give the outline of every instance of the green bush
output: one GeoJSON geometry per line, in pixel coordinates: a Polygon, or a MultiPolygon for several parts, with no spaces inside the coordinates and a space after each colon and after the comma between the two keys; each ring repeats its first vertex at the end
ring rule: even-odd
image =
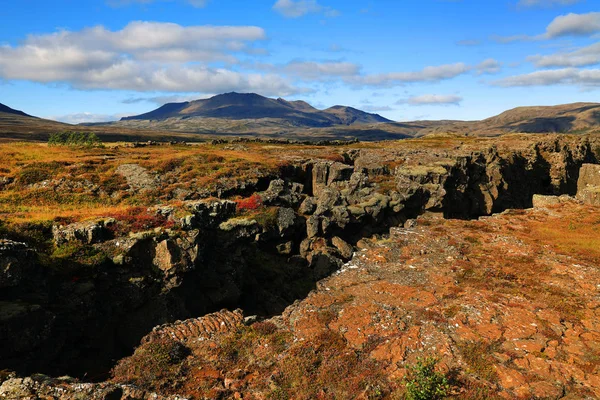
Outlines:
{"type": "Polygon", "coordinates": [[[405,379],[406,393],[407,400],[437,400],[447,396],[449,389],[449,384],[447,379],[444,374],[434,371],[438,360],[434,358],[429,357],[427,358],[418,358],[416,364],[408,367],[408,374],[405,379]]]}
{"type": "Polygon", "coordinates": [[[102,143],[96,134],[92,132],[87,133],[85,132],[79,132],[74,131],[70,132],[59,132],[51,134],[48,140],[48,146],[66,146],[89,147],[101,147],[102,143]]]}

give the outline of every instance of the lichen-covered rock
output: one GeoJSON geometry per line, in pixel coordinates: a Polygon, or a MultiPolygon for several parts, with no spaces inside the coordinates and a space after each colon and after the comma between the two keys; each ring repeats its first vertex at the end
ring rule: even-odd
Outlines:
{"type": "Polygon", "coordinates": [[[187,229],[204,228],[212,228],[216,227],[222,222],[232,217],[236,213],[237,205],[235,202],[227,200],[216,201],[212,200],[202,200],[198,201],[192,201],[185,203],[184,207],[192,212],[193,216],[185,217],[185,225],[187,229]]]}
{"type": "Polygon", "coordinates": [[[567,195],[556,196],[535,194],[533,197],[532,202],[534,208],[545,208],[551,206],[562,204],[568,202],[576,200],[572,197],[567,195]]]}
{"type": "Polygon", "coordinates": [[[111,234],[108,228],[115,223],[115,219],[109,218],[93,221],[88,221],[71,224],[66,226],[58,225],[54,225],[52,229],[53,237],[55,245],[59,246],[72,241],[76,241],[85,244],[94,244],[110,238],[111,234]]]}
{"type": "Polygon", "coordinates": [[[577,186],[577,197],[587,204],[596,205],[600,205],[600,164],[583,164],[580,170],[577,186]]]}
{"type": "Polygon", "coordinates": [[[193,318],[163,325],[155,327],[150,334],[146,335],[141,341],[142,344],[148,343],[162,339],[171,339],[182,342],[205,339],[216,333],[232,332],[244,324],[244,318],[242,310],[238,309],[231,311],[225,309],[218,312],[206,315],[199,318],[193,318]]]}
{"type": "Polygon", "coordinates": [[[332,239],[332,243],[334,247],[338,250],[343,259],[347,260],[351,259],[352,256],[354,251],[353,247],[342,239],[338,237],[333,237],[332,239]]]}
{"type": "Polygon", "coordinates": [[[245,237],[252,237],[260,232],[260,226],[256,220],[249,218],[233,218],[223,222],[219,225],[219,229],[226,232],[234,233],[235,239],[245,237]]]}
{"type": "Polygon", "coordinates": [[[137,164],[123,164],[118,167],[115,172],[124,177],[132,190],[139,191],[147,191],[156,189],[160,182],[158,176],[149,172],[147,169],[137,164]]]}
{"type": "Polygon", "coordinates": [[[302,201],[304,186],[298,183],[291,183],[282,179],[275,179],[270,182],[268,189],[260,194],[263,204],[290,207],[296,207],[302,201]]]}

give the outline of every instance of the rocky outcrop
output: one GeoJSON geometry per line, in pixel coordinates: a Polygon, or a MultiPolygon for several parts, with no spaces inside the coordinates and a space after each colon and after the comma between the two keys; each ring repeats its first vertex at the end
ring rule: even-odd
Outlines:
{"type": "Polygon", "coordinates": [[[600,165],[596,164],[584,164],[580,171],[577,187],[577,197],[581,200],[588,204],[595,205],[600,205],[600,165]]]}
{"type": "Polygon", "coordinates": [[[59,246],[69,242],[75,241],[85,244],[92,244],[101,242],[111,237],[112,235],[109,229],[115,222],[115,220],[111,218],[94,221],[88,221],[80,223],[76,223],[65,226],[59,225],[54,225],[52,230],[54,242],[56,246],[59,246]]]}
{"type": "Polygon", "coordinates": [[[41,375],[36,375],[32,377],[20,378],[10,378],[4,381],[0,386],[0,398],[8,400],[35,400],[39,399],[58,400],[78,400],[82,399],[93,400],[186,400],[186,397],[178,396],[164,396],[141,389],[131,385],[123,385],[108,383],[79,383],[72,379],[68,378],[56,379],[41,375]]]}
{"type": "MultiPolygon", "coordinates": [[[[238,209],[236,201],[218,200],[182,201],[175,207],[152,208],[169,226],[114,237],[106,222],[88,222],[53,228],[55,245],[72,242],[81,245],[81,252],[56,266],[42,269],[41,276],[20,275],[25,278],[12,280],[4,278],[13,288],[4,298],[13,310],[0,329],[0,340],[8,344],[0,350],[1,367],[11,368],[24,373],[40,371],[58,374],[107,371],[114,359],[127,354],[154,326],[199,316],[225,308],[233,309],[240,307],[250,314],[274,315],[314,289],[317,281],[340,269],[351,257],[359,240],[387,231],[426,212],[434,212],[453,218],[475,218],[509,208],[531,208],[533,195],[575,194],[578,171],[582,164],[596,161],[586,139],[552,139],[539,143],[528,143],[520,148],[466,149],[454,152],[442,149],[352,149],[344,153],[343,162],[295,158],[293,165],[281,169],[279,176],[262,185],[265,190],[255,193],[259,200],[255,208],[238,209]],[[20,324],[27,324],[32,347],[21,346],[17,332],[20,324]],[[89,361],[88,354],[99,354],[98,358],[89,361]]],[[[17,271],[23,267],[11,264],[8,268],[17,271]]]]}
{"type": "Polygon", "coordinates": [[[180,342],[184,342],[198,340],[204,340],[217,333],[221,334],[234,331],[243,324],[244,318],[242,310],[238,309],[232,312],[227,310],[222,310],[216,313],[211,313],[199,318],[193,318],[182,321],[161,325],[154,328],[151,333],[142,338],[141,343],[147,343],[158,340],[171,339],[180,342]]]}
{"type": "Polygon", "coordinates": [[[550,206],[554,206],[574,201],[575,199],[573,197],[566,195],[557,196],[547,195],[542,195],[534,194],[532,201],[533,208],[546,208],[550,206]]]}

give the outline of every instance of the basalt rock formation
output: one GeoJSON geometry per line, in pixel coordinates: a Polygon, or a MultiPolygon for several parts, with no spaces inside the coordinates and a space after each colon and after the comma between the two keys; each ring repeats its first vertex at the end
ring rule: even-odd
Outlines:
{"type": "MultiPolygon", "coordinates": [[[[245,209],[233,201],[218,199],[183,201],[176,207],[156,207],[151,211],[165,220],[164,226],[153,230],[128,234],[111,228],[113,221],[106,220],[53,227],[52,232],[57,243],[79,242],[94,257],[100,257],[90,271],[74,277],[40,268],[41,260],[31,262],[31,252],[25,244],[8,243],[0,249],[0,284],[10,287],[0,295],[3,311],[0,315],[1,368],[8,368],[23,374],[38,372],[60,375],[66,373],[89,379],[101,379],[118,358],[128,354],[154,326],[164,325],[145,339],[145,344],[157,335],[167,335],[181,341],[186,331],[193,335],[218,331],[221,323],[233,326],[240,323],[242,314],[232,313],[222,319],[209,316],[199,320],[189,320],[223,308],[244,310],[245,314],[276,315],[316,287],[316,282],[330,275],[351,259],[358,243],[365,237],[388,232],[390,227],[401,226],[424,213],[434,212],[450,218],[469,219],[500,212],[507,209],[532,207],[534,194],[557,195],[576,195],[580,168],[585,163],[599,162],[588,137],[551,137],[540,141],[526,140],[477,148],[461,146],[453,151],[433,149],[346,149],[338,162],[299,156],[271,180],[266,190],[255,192],[253,199],[267,209],[245,209]],[[177,320],[188,320],[182,324],[162,325],[177,320]]],[[[82,262],[73,257],[73,267],[82,262]]]]}

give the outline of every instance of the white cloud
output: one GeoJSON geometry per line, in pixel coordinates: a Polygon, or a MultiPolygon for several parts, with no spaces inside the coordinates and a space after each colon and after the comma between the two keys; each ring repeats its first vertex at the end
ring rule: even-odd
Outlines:
{"type": "Polygon", "coordinates": [[[126,90],[218,93],[231,90],[260,92],[266,95],[289,95],[300,91],[278,75],[247,74],[222,68],[213,68],[206,64],[212,61],[236,62],[235,53],[246,51],[249,44],[262,40],[266,37],[264,30],[253,26],[198,26],[184,27],[178,24],[136,21],[117,31],[111,31],[101,26],[87,28],[77,32],[64,31],[43,35],[30,35],[18,46],[0,46],[0,78],[24,80],[45,83],[65,83],[78,89],[115,89],[126,90]]]}
{"type": "Polygon", "coordinates": [[[327,17],[339,17],[340,12],[330,7],[325,7],[321,5],[315,0],[277,0],[273,7],[275,11],[287,18],[298,18],[311,13],[322,13],[327,17]]]}
{"type": "Polygon", "coordinates": [[[570,13],[566,15],[562,15],[555,18],[547,27],[545,33],[533,36],[520,34],[511,36],[504,36],[492,35],[491,39],[499,43],[510,43],[522,41],[535,41],[553,39],[566,36],[591,36],[600,32],[600,12],[589,12],[591,13],[581,14],[570,13]]]}
{"type": "Polygon", "coordinates": [[[425,82],[436,82],[456,77],[470,71],[471,67],[463,63],[456,63],[437,66],[428,66],[419,71],[409,72],[395,72],[351,77],[347,79],[348,82],[356,85],[375,86],[388,86],[406,83],[425,82]]]}
{"type": "Polygon", "coordinates": [[[424,94],[426,95],[413,96],[403,100],[399,100],[396,104],[407,104],[415,106],[434,105],[454,105],[458,106],[463,99],[462,97],[454,95],[446,95],[428,94],[424,94]]]}
{"type": "Polygon", "coordinates": [[[500,72],[502,65],[501,63],[494,59],[490,58],[489,58],[480,63],[474,67],[474,68],[479,75],[484,74],[494,74],[500,72]]]}
{"type": "Polygon", "coordinates": [[[518,0],[520,1],[516,4],[520,7],[544,7],[561,6],[574,4],[579,2],[582,0],[518,0]]]}
{"type": "Polygon", "coordinates": [[[494,85],[504,87],[517,87],[540,86],[565,85],[576,85],[589,88],[600,87],[600,69],[589,69],[566,68],[562,69],[538,71],[527,74],[513,76],[501,79],[495,82],[494,85]]]}
{"type": "Polygon", "coordinates": [[[110,115],[104,114],[98,114],[87,112],[78,113],[70,114],[59,116],[49,116],[44,118],[48,119],[58,121],[70,124],[91,123],[116,121],[125,116],[129,116],[129,114],[114,114],[110,115]]]}
{"type": "Polygon", "coordinates": [[[546,30],[546,38],[552,38],[569,35],[582,36],[590,35],[594,33],[600,32],[600,12],[592,12],[585,14],[576,14],[572,13],[565,15],[556,17],[548,26],[546,30]]]}
{"type": "Polygon", "coordinates": [[[569,52],[564,52],[548,55],[536,55],[528,57],[528,61],[533,62],[538,67],[544,68],[551,67],[579,67],[600,64],[600,42],[592,45],[569,52]]]}

